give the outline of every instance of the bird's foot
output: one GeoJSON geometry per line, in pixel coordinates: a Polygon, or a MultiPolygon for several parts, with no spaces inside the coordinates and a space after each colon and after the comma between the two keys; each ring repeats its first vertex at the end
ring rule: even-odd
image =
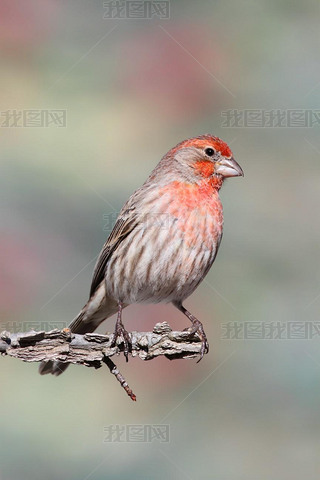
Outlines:
{"type": "Polygon", "coordinates": [[[116,346],[118,338],[121,337],[123,338],[124,350],[124,355],[126,359],[127,363],[128,361],[128,355],[132,350],[132,343],[131,338],[129,334],[125,328],[122,322],[117,322],[116,325],[111,346],[112,347],[116,346]]]}
{"type": "Polygon", "coordinates": [[[197,363],[199,363],[202,359],[204,355],[205,354],[209,352],[209,344],[207,340],[207,337],[204,330],[203,325],[198,319],[194,317],[189,319],[192,321],[192,326],[188,328],[185,329],[185,331],[188,331],[191,337],[196,333],[198,334],[202,342],[201,347],[200,353],[200,357],[197,363]]]}

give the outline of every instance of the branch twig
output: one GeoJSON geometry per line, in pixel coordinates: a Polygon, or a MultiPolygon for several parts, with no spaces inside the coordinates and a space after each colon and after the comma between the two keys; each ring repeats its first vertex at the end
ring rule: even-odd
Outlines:
{"type": "MultiPolygon", "coordinates": [[[[60,330],[20,333],[12,333],[4,331],[0,335],[0,354],[14,357],[26,362],[39,362],[44,360],[59,361],[67,363],[80,364],[90,367],[99,368],[103,363],[107,364],[109,369],[116,377],[131,398],[135,401],[135,396],[116,366],[110,358],[123,351],[123,340],[119,338],[115,347],[111,347],[113,335],[108,333],[104,335],[93,333],[81,335],[71,333],[69,329],[60,330]]],[[[186,358],[193,358],[199,355],[201,347],[201,341],[197,334],[191,337],[187,331],[181,332],[172,330],[167,322],[156,324],[152,332],[131,332],[132,350],[131,355],[145,360],[149,360],[162,355],[169,359],[186,358]]]]}

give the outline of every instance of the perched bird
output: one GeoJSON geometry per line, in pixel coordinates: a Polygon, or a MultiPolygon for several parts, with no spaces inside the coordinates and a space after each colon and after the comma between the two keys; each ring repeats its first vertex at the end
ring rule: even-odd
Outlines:
{"type": "MultiPolygon", "coordinates": [[[[70,325],[71,332],[82,334],[94,331],[105,319],[118,312],[113,342],[121,335],[124,340],[124,352],[127,359],[131,347],[129,333],[125,330],[122,320],[123,308],[134,303],[149,303],[170,302],[188,317],[191,322],[190,335],[198,333],[202,341],[200,360],[209,347],[202,323],[183,306],[183,301],[190,296],[207,274],[216,257],[222,236],[223,222],[223,212],[218,193],[226,177],[244,176],[242,169],[234,159],[231,151],[227,144],[217,137],[207,134],[182,141],[164,156],[143,185],[130,197],[121,210],[115,225],[100,254],[94,270],[89,300],[79,314],[70,325]]],[[[41,374],[51,373],[59,376],[69,365],[58,361],[46,361],[41,363],[39,370],[41,374]]]]}

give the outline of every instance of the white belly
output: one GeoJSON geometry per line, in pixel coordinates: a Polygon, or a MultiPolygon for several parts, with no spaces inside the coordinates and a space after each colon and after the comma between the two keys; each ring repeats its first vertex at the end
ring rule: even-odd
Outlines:
{"type": "Polygon", "coordinates": [[[124,303],[153,303],[177,301],[187,298],[195,289],[204,277],[213,263],[220,238],[216,241],[213,236],[208,240],[207,234],[205,242],[201,237],[200,231],[196,242],[190,242],[185,233],[172,228],[175,218],[167,223],[165,229],[158,226],[150,226],[146,229],[141,228],[129,235],[119,246],[111,257],[106,267],[106,289],[109,296],[124,303]]]}

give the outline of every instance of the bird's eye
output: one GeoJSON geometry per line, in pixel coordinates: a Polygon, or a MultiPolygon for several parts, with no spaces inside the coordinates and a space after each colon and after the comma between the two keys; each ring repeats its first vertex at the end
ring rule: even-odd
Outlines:
{"type": "Polygon", "coordinates": [[[211,157],[214,155],[215,151],[213,148],[206,148],[205,151],[206,155],[210,156],[211,157]]]}

